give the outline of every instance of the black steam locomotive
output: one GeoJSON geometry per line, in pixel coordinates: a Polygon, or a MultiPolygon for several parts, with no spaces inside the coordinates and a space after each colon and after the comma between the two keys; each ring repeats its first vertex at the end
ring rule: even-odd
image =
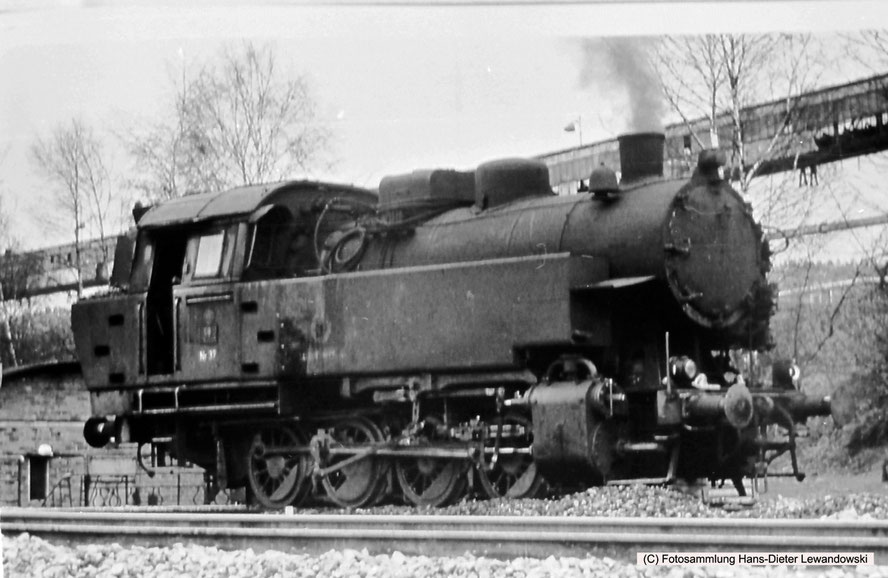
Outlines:
{"type": "Polygon", "coordinates": [[[470,483],[492,496],[529,497],[548,487],[570,488],[637,481],[662,484],[681,479],[730,480],[742,491],[743,477],[764,475],[773,458],[789,451],[796,476],[796,426],[810,416],[829,414],[829,399],[813,399],[798,391],[794,366],[777,362],[769,384],[739,370],[737,350],[766,350],[773,297],[766,280],[770,254],[748,206],[723,178],[719,154],[705,151],[691,180],[663,179],[662,134],[638,134],[621,138],[621,180],[604,166],[594,171],[584,192],[566,197],[552,194],[547,168],[540,161],[513,159],[484,163],[473,171],[427,170],[383,178],[377,192],[329,183],[298,181],[188,196],[136,212],[136,243],[118,245],[116,291],[77,303],[72,312],[74,336],[94,415],[85,425],[85,440],[98,448],[113,440],[152,445],[151,456],[193,462],[213,473],[224,487],[246,486],[257,502],[270,509],[298,503],[316,486],[342,507],[364,507],[396,492],[415,504],[442,505],[461,497],[470,483]]]}

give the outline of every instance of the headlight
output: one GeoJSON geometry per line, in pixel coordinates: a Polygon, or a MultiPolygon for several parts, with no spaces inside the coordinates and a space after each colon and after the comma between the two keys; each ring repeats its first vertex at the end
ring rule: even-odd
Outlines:
{"type": "Polygon", "coordinates": [[[674,358],[670,361],[672,378],[683,381],[692,381],[697,375],[697,367],[695,362],[686,356],[674,358]]]}
{"type": "Polygon", "coordinates": [[[781,359],[774,362],[772,368],[772,384],[775,389],[798,389],[800,374],[800,368],[795,364],[793,360],[781,359]]]}
{"type": "Polygon", "coordinates": [[[683,369],[686,376],[690,379],[696,378],[697,373],[697,367],[695,362],[689,358],[685,357],[683,360],[683,369]]]}

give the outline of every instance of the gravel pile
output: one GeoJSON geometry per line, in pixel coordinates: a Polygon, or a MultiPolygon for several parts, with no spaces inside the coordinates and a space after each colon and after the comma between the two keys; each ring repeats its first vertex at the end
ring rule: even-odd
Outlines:
{"type": "Polygon", "coordinates": [[[250,549],[232,552],[207,547],[176,544],[167,548],[122,547],[115,544],[90,545],[73,548],[53,545],[39,538],[25,534],[3,541],[3,560],[6,576],[11,578],[40,576],[45,578],[126,577],[174,578],[223,576],[248,578],[297,577],[367,577],[406,578],[421,577],[526,578],[606,576],[610,577],[729,578],[736,576],[825,576],[835,578],[865,575],[888,578],[888,566],[828,568],[774,567],[641,567],[607,558],[550,558],[542,560],[523,558],[504,560],[467,555],[447,558],[405,555],[398,552],[387,555],[370,555],[365,551],[345,550],[328,552],[319,556],[288,554],[272,551],[257,553],[250,549]]]}
{"type": "Polygon", "coordinates": [[[685,493],[672,489],[648,486],[611,486],[595,488],[549,500],[467,500],[446,508],[411,508],[391,505],[354,511],[349,513],[388,514],[417,513],[447,515],[509,515],[532,516],[681,517],[802,518],[807,519],[831,518],[846,519],[888,519],[888,494],[872,494],[864,493],[803,499],[761,495],[755,505],[738,509],[711,506],[702,502],[699,493],[685,493]]]}

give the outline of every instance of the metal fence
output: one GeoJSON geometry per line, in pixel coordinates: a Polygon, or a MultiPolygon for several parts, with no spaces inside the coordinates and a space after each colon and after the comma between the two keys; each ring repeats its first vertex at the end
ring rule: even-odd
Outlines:
{"type": "Polygon", "coordinates": [[[0,503],[7,505],[43,507],[78,507],[163,506],[228,505],[243,502],[243,492],[219,488],[214,476],[197,467],[172,467],[155,470],[153,476],[136,466],[133,459],[110,459],[104,456],[72,454],[53,456],[46,461],[46,471],[37,476],[31,456],[0,456],[0,503]]]}

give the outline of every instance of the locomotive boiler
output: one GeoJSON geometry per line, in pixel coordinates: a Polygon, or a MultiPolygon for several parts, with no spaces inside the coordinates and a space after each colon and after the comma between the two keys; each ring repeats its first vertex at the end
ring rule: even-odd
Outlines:
{"type": "Polygon", "coordinates": [[[152,456],[195,463],[211,472],[223,487],[245,486],[258,503],[271,509],[299,503],[315,486],[342,507],[362,507],[396,493],[414,504],[443,505],[461,497],[470,486],[493,497],[531,497],[547,489],[639,482],[668,484],[681,479],[730,480],[743,493],[742,478],[765,475],[775,457],[789,452],[796,477],[796,428],[810,416],[829,414],[829,399],[815,399],[799,391],[797,367],[779,361],[767,381],[741,362],[768,348],[773,289],[766,282],[770,253],[748,205],[723,177],[719,153],[704,151],[690,180],[663,179],[662,134],[640,134],[621,137],[621,179],[608,167],[594,170],[583,193],[554,196],[545,164],[531,159],[508,159],[486,163],[471,171],[425,170],[383,178],[377,191],[329,183],[298,181],[186,196],[138,212],[135,244],[119,244],[116,289],[110,294],[81,301],[72,308],[73,333],[94,413],[83,429],[88,443],[132,442],[153,447],[152,456]]]}

